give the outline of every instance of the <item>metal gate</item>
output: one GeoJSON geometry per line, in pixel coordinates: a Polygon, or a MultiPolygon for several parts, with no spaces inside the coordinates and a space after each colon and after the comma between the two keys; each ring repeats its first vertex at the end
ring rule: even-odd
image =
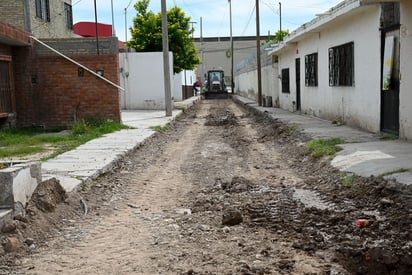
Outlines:
{"type": "Polygon", "coordinates": [[[296,82],[296,111],[301,111],[301,97],[300,80],[300,58],[298,58],[295,60],[295,64],[296,82]]]}
{"type": "Polygon", "coordinates": [[[397,135],[399,134],[399,101],[400,81],[399,77],[400,69],[400,42],[400,8],[399,3],[382,3],[381,27],[381,50],[382,48],[381,59],[382,68],[381,75],[381,131],[388,132],[397,135]]]}
{"type": "Polygon", "coordinates": [[[11,101],[12,94],[12,90],[10,80],[10,63],[5,61],[0,61],[0,113],[11,113],[12,111],[12,99],[11,101]]]}

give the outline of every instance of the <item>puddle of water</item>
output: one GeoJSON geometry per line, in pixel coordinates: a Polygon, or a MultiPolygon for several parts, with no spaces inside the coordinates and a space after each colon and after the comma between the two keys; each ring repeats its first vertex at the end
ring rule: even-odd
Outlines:
{"type": "Polygon", "coordinates": [[[307,208],[314,207],[322,210],[326,209],[330,209],[334,208],[334,205],[330,203],[324,202],[318,193],[314,192],[314,191],[296,188],[294,188],[293,191],[293,199],[299,201],[305,205],[305,207],[309,207],[307,208]]]}

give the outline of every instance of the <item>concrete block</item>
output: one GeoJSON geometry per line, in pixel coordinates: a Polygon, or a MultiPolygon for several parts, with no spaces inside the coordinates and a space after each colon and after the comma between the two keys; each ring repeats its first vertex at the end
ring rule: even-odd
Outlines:
{"type": "Polygon", "coordinates": [[[27,162],[23,161],[6,168],[0,170],[0,208],[10,208],[14,209],[15,203],[20,203],[24,206],[30,199],[33,193],[37,186],[41,181],[41,162],[27,162]]]}
{"type": "Polygon", "coordinates": [[[12,221],[12,212],[14,212],[10,209],[0,209],[0,230],[3,227],[6,222],[11,221],[12,221]]]}

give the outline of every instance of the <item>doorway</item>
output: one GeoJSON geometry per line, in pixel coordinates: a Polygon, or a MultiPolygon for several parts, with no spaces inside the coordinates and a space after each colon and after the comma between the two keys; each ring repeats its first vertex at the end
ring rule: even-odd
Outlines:
{"type": "Polygon", "coordinates": [[[301,97],[300,80],[300,58],[298,58],[295,60],[295,64],[296,82],[296,111],[301,111],[301,97]]]}

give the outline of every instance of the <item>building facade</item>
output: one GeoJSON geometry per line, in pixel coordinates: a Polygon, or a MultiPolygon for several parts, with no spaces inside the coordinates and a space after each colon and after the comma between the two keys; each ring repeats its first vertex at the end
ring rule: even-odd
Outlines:
{"type": "MultiPolygon", "coordinates": [[[[204,76],[208,70],[223,70],[225,73],[225,81],[226,85],[230,85],[232,72],[231,48],[230,37],[208,37],[203,39],[197,38],[195,40],[195,46],[197,47],[199,56],[202,62],[198,66],[196,70],[197,77],[201,78],[202,84],[205,79],[204,76]]],[[[234,66],[249,56],[251,51],[256,50],[256,36],[245,36],[243,37],[233,37],[233,62],[234,66]]],[[[269,40],[270,36],[262,36],[261,38],[262,42],[269,40]]],[[[235,74],[235,67],[233,72],[235,74]]]]}
{"type": "Polygon", "coordinates": [[[293,111],[297,111],[334,121],[338,121],[373,132],[383,131],[408,139],[412,139],[412,97],[409,92],[412,86],[411,75],[411,37],[410,33],[412,12],[412,5],[407,1],[346,0],[294,31],[270,53],[279,60],[278,67],[279,104],[281,108],[293,111]]]}
{"type": "Polygon", "coordinates": [[[400,123],[400,136],[412,140],[412,65],[412,2],[407,0],[402,0],[400,3],[400,45],[401,43],[400,52],[400,99],[399,97],[400,105],[400,115],[399,119],[400,123]]]}
{"type": "Polygon", "coordinates": [[[95,38],[73,38],[72,25],[71,1],[27,0],[2,0],[0,4],[0,128],[8,128],[16,126],[32,126],[48,128],[67,126],[85,117],[107,118],[120,122],[120,89],[114,85],[109,84],[90,72],[98,72],[113,83],[120,83],[119,72],[118,41],[116,37],[101,38],[98,44],[95,38]]]}
{"type": "Polygon", "coordinates": [[[71,0],[2,0],[0,3],[0,19],[5,22],[24,30],[39,38],[62,38],[73,37],[73,21],[71,0]]]}

